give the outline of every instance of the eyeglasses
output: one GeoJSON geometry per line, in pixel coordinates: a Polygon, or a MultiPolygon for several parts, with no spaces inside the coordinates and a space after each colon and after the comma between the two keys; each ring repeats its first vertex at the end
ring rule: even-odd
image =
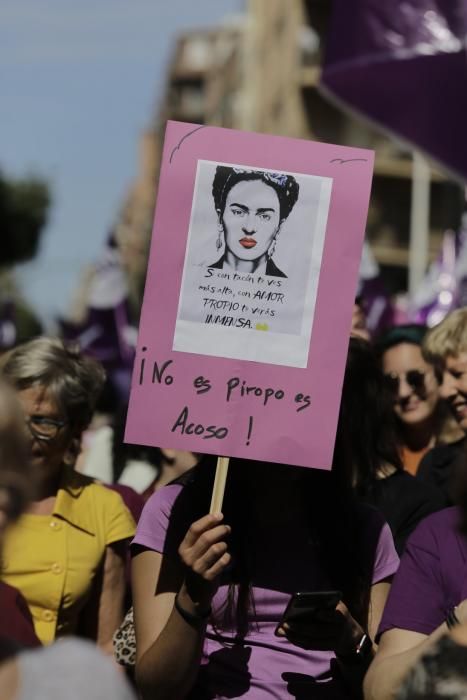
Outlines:
{"type": "Polygon", "coordinates": [[[45,441],[46,442],[54,440],[57,436],[60,430],[66,425],[66,421],[60,421],[37,415],[33,415],[28,418],[26,422],[32,435],[39,440],[45,441]]]}
{"type": "Polygon", "coordinates": [[[411,387],[414,392],[419,393],[425,391],[425,379],[426,371],[414,369],[399,374],[393,373],[388,373],[384,375],[386,384],[393,396],[397,396],[399,392],[401,378],[404,377],[407,384],[411,387]]]}

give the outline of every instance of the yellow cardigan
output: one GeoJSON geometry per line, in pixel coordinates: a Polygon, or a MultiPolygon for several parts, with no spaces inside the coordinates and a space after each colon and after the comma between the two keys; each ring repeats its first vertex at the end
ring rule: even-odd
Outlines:
{"type": "Polygon", "coordinates": [[[72,634],[76,631],[79,616],[89,596],[94,578],[103,561],[106,546],[133,537],[135,530],[135,523],[119,494],[76,472],[66,472],[58,492],[52,515],[24,514],[6,533],[2,558],[2,579],[6,582],[20,590],[27,601],[33,617],[36,633],[43,644],[51,643],[55,637],[72,634]]]}

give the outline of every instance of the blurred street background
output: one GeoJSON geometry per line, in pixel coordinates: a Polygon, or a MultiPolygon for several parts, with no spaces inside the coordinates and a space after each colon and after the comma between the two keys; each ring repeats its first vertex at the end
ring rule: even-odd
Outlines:
{"type": "Polygon", "coordinates": [[[55,316],[68,308],[83,266],[95,261],[111,228],[116,224],[129,189],[138,172],[138,141],[146,128],[153,128],[165,90],[169,68],[178,34],[189,28],[215,26],[229,15],[243,9],[241,0],[201,0],[193,4],[182,0],[101,0],[97,3],[90,0],[6,0],[0,4],[0,69],[2,92],[0,111],[0,171],[4,178],[26,178],[33,175],[47,185],[51,199],[36,258],[16,271],[21,290],[30,305],[48,325],[53,323],[55,316]]]}
{"type": "MultiPolygon", "coordinates": [[[[0,259],[0,345],[4,349],[42,330],[77,339],[105,363],[130,366],[142,297],[165,123],[169,119],[373,148],[376,152],[376,165],[358,293],[364,304],[371,332],[377,333],[386,324],[414,320],[435,324],[454,306],[463,304],[463,284],[467,276],[463,176],[439,157],[432,161],[425,142],[420,149],[410,136],[366,110],[358,89],[357,105],[339,87],[332,61],[327,54],[340,31],[344,42],[355,29],[339,21],[345,11],[339,0],[180,0],[99,0],[3,0],[0,9],[0,71],[2,87],[0,130],[0,215],[2,223],[0,259]]],[[[426,32],[417,55],[426,54],[427,38],[435,37],[444,52],[455,53],[455,37],[450,26],[432,29],[433,17],[425,9],[422,17],[403,17],[406,27],[426,32]]],[[[400,47],[405,38],[400,25],[381,30],[383,39],[400,47]]],[[[404,102],[418,101],[417,91],[428,87],[412,81],[404,102]]],[[[385,0],[381,5],[381,23],[389,17],[385,0]]],[[[404,103],[394,94],[395,109],[403,110],[404,103]]]]}

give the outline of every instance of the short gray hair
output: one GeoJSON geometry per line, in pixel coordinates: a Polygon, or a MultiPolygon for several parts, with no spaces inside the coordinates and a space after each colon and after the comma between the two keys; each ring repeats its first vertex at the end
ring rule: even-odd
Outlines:
{"type": "Polygon", "coordinates": [[[42,387],[69,423],[72,430],[78,435],[89,425],[98,399],[105,381],[105,371],[98,362],[84,355],[76,344],[66,344],[57,338],[39,337],[15,348],[10,352],[3,363],[2,372],[4,379],[19,392],[34,386],[42,387]]]}

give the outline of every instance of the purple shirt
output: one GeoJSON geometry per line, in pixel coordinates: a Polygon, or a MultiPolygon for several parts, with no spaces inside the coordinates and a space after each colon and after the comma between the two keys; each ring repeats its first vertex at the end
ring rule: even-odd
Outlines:
{"type": "Polygon", "coordinates": [[[467,597],[467,540],[458,531],[459,512],[457,508],[448,508],[429,516],[420,523],[409,539],[398,571],[393,582],[379,630],[379,635],[392,628],[397,628],[414,631],[428,635],[443,622],[449,609],[458,604],[467,597]]]}
{"type": "MultiPolygon", "coordinates": [[[[323,575],[305,542],[299,532],[293,541],[272,542],[259,533],[250,540],[255,555],[252,582],[254,610],[249,613],[250,629],[241,644],[234,641],[234,631],[218,633],[208,624],[196,697],[223,699],[241,697],[250,700],[264,700],[301,697],[314,698],[344,698],[349,696],[335,678],[331,679],[329,666],[334,653],[304,650],[293,645],[286,639],[275,636],[274,631],[285,609],[292,591],[323,587],[323,575]]],[[[182,488],[178,485],[169,485],[156,492],[146,504],[133,542],[171,557],[178,557],[171,538],[166,536],[171,509],[182,488]]],[[[373,572],[373,584],[393,574],[399,565],[389,526],[382,525],[380,516],[376,511],[368,509],[365,513],[368,520],[367,532],[381,529],[376,551],[368,552],[368,556],[375,557],[373,572]]],[[[213,601],[213,612],[219,611],[226,602],[227,585],[220,585],[213,601]]]]}

